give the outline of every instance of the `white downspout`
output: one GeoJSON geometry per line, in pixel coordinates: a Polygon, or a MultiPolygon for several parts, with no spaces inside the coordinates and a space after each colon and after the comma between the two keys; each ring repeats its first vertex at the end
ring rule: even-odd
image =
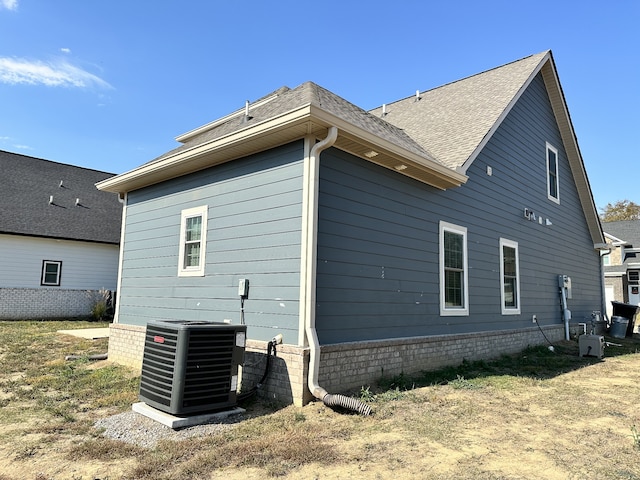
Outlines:
{"type": "MultiPolygon", "coordinates": [[[[313,396],[331,408],[338,408],[355,411],[365,416],[371,414],[371,408],[359,400],[338,394],[330,394],[318,384],[320,356],[320,348],[315,324],[316,296],[317,244],[318,221],[319,180],[320,153],[334,144],[337,138],[338,130],[336,126],[331,126],[325,139],[313,145],[309,152],[308,161],[305,166],[307,179],[303,196],[303,227],[302,238],[303,250],[302,255],[303,259],[301,277],[301,306],[304,322],[304,331],[310,354],[308,376],[308,387],[313,396]]],[[[307,143],[305,151],[309,148],[307,143]]],[[[306,142],[311,142],[310,137],[306,142]]]]}
{"type": "Polygon", "coordinates": [[[603,256],[604,258],[603,252],[607,253],[611,253],[612,249],[601,249],[599,253],[600,267],[601,295],[601,313],[602,317],[601,318],[605,320],[606,324],[609,324],[609,320],[607,313],[606,288],[606,281],[604,265],[603,256]]]}
{"type": "Polygon", "coordinates": [[[328,137],[312,146],[309,156],[309,188],[307,202],[307,252],[308,257],[306,276],[307,292],[305,302],[305,333],[310,351],[310,356],[308,378],[308,388],[315,397],[321,400],[328,394],[318,383],[320,352],[320,348],[315,325],[315,309],[316,297],[315,293],[316,283],[317,253],[317,240],[318,222],[317,211],[319,180],[319,161],[320,153],[334,144],[337,138],[338,130],[333,126],[328,129],[328,137]]]}
{"type": "Polygon", "coordinates": [[[125,232],[128,198],[128,193],[118,193],[118,201],[123,205],[123,209],[121,219],[121,232],[119,248],[118,269],[117,273],[115,306],[113,324],[119,323],[120,298],[121,294],[121,288],[123,264],[125,240],[125,232]]]}

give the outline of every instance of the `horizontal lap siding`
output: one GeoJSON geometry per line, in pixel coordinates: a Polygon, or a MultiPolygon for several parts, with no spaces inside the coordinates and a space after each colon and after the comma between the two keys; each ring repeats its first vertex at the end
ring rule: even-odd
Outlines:
{"type": "Polygon", "coordinates": [[[3,267],[0,277],[0,287],[23,288],[55,288],[77,290],[97,290],[101,289],[116,290],[119,246],[115,245],[12,235],[0,235],[0,261],[3,267]],[[43,260],[62,261],[61,282],[60,287],[44,287],[40,285],[43,260]]]}
{"type": "Polygon", "coordinates": [[[249,338],[267,340],[282,332],[289,343],[297,343],[299,302],[302,177],[302,142],[297,142],[289,145],[192,174],[129,194],[128,199],[120,303],[118,322],[143,326],[148,320],[203,320],[239,322],[240,302],[237,292],[239,278],[248,278],[250,282],[250,297],[245,303],[245,316],[249,338]],[[178,250],[181,210],[205,204],[209,206],[205,277],[178,277],[178,250]]]}
{"type": "Polygon", "coordinates": [[[591,311],[600,309],[599,257],[593,246],[542,78],[537,76],[469,169],[467,185],[443,192],[336,150],[323,153],[321,164],[318,254],[317,322],[320,341],[325,343],[444,334],[450,334],[532,327],[531,316],[536,314],[541,324],[561,324],[557,274],[572,276],[573,298],[568,302],[575,322],[590,318],[591,311]],[[439,316],[438,228],[441,220],[468,228],[469,290],[469,316],[439,316]],[[500,305],[500,270],[499,241],[502,237],[519,243],[521,295],[521,315],[502,315],[500,305]],[[560,206],[546,198],[546,141],[559,150],[560,206]],[[523,219],[525,206],[554,224],[547,226],[523,219]],[[488,165],[494,170],[490,177],[485,171],[488,165]]]}

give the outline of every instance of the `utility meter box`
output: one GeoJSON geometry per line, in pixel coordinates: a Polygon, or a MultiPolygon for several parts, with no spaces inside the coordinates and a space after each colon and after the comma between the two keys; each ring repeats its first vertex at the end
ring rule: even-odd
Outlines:
{"type": "Polygon", "coordinates": [[[565,294],[567,299],[571,299],[572,297],[572,288],[571,277],[570,277],[566,275],[558,275],[558,285],[560,289],[565,291],[565,294]]]}
{"type": "Polygon", "coordinates": [[[604,355],[604,350],[605,344],[604,337],[599,335],[581,335],[579,338],[579,349],[581,357],[588,356],[593,356],[601,359],[604,355]]]}

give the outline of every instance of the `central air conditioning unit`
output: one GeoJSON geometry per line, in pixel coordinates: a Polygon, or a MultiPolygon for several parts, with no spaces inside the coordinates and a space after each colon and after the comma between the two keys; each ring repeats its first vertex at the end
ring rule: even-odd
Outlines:
{"type": "Polygon", "coordinates": [[[225,323],[194,321],[153,321],[148,323],[146,331],[139,398],[148,405],[169,414],[179,415],[220,410],[235,406],[238,386],[238,367],[243,363],[246,339],[246,325],[233,325],[225,323]]]}

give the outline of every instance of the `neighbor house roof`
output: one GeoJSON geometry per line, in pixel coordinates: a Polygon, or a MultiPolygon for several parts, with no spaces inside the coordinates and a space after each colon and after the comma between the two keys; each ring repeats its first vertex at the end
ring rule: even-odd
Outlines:
{"type": "Polygon", "coordinates": [[[594,244],[605,243],[586,173],[551,52],[546,51],[420,94],[388,105],[368,112],[310,81],[292,89],[284,87],[229,115],[177,137],[181,146],[135,169],[99,183],[97,188],[120,193],[130,191],[309,136],[324,138],[330,126],[338,127],[338,137],[333,146],[438,188],[443,189],[458,187],[467,181],[466,171],[534,78],[541,72],[546,86],[594,244]]]}
{"type": "Polygon", "coordinates": [[[625,275],[628,268],[636,269],[640,267],[640,220],[631,220],[627,221],[623,221],[603,222],[602,224],[605,235],[615,247],[624,246],[624,256],[622,259],[622,265],[606,265],[604,268],[605,274],[614,276],[625,275]]]}
{"type": "Polygon", "coordinates": [[[113,176],[113,174],[55,162],[0,150],[0,170],[2,174],[0,198],[0,234],[22,235],[115,244],[119,244],[121,223],[122,206],[116,194],[97,190],[95,184],[113,176]]]}
{"type": "Polygon", "coordinates": [[[626,245],[629,245],[640,249],[640,220],[627,220],[625,221],[602,222],[602,226],[605,233],[613,237],[626,245]]]}

